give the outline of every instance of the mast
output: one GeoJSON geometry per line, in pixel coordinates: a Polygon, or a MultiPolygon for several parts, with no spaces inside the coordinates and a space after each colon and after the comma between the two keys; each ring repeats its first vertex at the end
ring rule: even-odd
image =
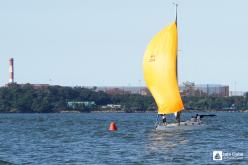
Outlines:
{"type": "Polygon", "coordinates": [[[177,3],[173,3],[176,7],[176,15],[175,22],[177,26],[177,10],[178,4],[177,3]]]}
{"type": "MultiPolygon", "coordinates": [[[[179,82],[178,79],[178,46],[177,48],[176,61],[176,74],[177,82],[179,82]]],[[[174,2],[172,3],[175,5],[176,9],[176,14],[175,21],[177,27],[177,10],[178,4],[174,2]]]]}
{"type": "MultiPolygon", "coordinates": [[[[178,85],[179,87],[178,73],[178,47],[177,45],[176,58],[176,76],[178,85]]],[[[179,126],[180,124],[180,111],[175,113],[175,117],[178,123],[179,126]]],[[[178,4],[176,3],[172,3],[174,4],[176,8],[176,11],[175,22],[177,28],[177,10],[178,4]]]]}

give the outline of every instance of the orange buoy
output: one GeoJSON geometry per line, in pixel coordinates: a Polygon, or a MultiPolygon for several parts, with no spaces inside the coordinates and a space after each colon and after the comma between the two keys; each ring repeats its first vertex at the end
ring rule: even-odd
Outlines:
{"type": "Polygon", "coordinates": [[[115,123],[116,122],[111,122],[109,127],[109,131],[117,131],[117,127],[115,123]]]}

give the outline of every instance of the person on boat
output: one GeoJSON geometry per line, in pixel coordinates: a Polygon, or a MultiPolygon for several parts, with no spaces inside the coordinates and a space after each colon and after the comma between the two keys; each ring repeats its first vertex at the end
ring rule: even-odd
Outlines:
{"type": "Polygon", "coordinates": [[[196,121],[199,122],[200,122],[200,115],[196,114],[196,121]]]}
{"type": "Polygon", "coordinates": [[[177,112],[176,113],[176,117],[175,118],[179,126],[180,124],[180,117],[181,111],[177,112]]]}
{"type": "Polygon", "coordinates": [[[196,120],[197,122],[196,117],[192,116],[190,120],[192,122],[196,122],[196,120]]]}
{"type": "Polygon", "coordinates": [[[167,125],[166,119],[166,115],[164,115],[166,114],[162,115],[162,121],[163,125],[167,125]]]}

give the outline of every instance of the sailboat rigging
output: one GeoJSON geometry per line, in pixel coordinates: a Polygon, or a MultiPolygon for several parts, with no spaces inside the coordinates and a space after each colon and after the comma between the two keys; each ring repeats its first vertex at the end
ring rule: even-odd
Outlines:
{"type": "MultiPolygon", "coordinates": [[[[144,57],[143,62],[144,78],[147,86],[152,95],[153,96],[158,108],[158,115],[165,115],[174,113],[178,122],[177,125],[178,127],[180,124],[180,114],[184,107],[183,102],[181,98],[178,83],[178,60],[177,56],[178,46],[177,16],[177,3],[176,5],[176,19],[168,26],[163,29],[154,36],[147,47],[144,57]]],[[[187,125],[186,122],[182,124],[187,125]]],[[[173,127],[175,124],[173,122],[173,127]]]]}

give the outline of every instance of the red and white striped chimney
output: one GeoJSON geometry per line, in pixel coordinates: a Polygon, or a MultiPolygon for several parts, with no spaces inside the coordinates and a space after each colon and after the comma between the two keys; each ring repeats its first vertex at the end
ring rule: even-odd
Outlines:
{"type": "Polygon", "coordinates": [[[14,83],[14,60],[15,59],[11,58],[9,60],[9,83],[14,83]]]}

